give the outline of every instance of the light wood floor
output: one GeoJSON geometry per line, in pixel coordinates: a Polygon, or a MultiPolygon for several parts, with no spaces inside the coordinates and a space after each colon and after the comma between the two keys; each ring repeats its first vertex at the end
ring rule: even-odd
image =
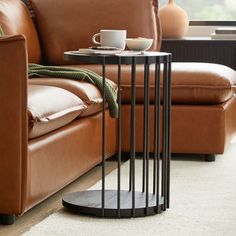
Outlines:
{"type": "MultiPolygon", "coordinates": [[[[14,225],[4,226],[0,225],[0,236],[17,236],[28,230],[32,226],[37,223],[41,221],[49,215],[57,211],[62,208],[62,196],[67,193],[80,190],[79,191],[87,189],[93,185],[99,180],[101,179],[101,167],[97,166],[74,182],[57,193],[51,197],[35,207],[17,219],[14,225]]],[[[108,161],[106,164],[106,174],[109,174],[112,170],[116,168],[116,162],[108,161]]]]}

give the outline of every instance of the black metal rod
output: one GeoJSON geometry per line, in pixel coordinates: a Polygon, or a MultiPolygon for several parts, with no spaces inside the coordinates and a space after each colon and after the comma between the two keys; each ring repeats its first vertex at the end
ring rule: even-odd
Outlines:
{"type": "Polygon", "coordinates": [[[165,114],[166,121],[165,119],[165,123],[165,142],[165,210],[167,207],[167,189],[168,181],[167,177],[168,161],[168,103],[169,101],[168,94],[169,96],[168,91],[168,56],[166,56],[165,61],[164,67],[165,79],[165,104],[164,108],[166,116],[165,114]]]}
{"type": "Polygon", "coordinates": [[[160,188],[160,106],[161,102],[160,87],[160,70],[161,66],[159,61],[158,68],[158,99],[157,114],[158,120],[157,137],[157,202],[158,207],[157,209],[158,213],[160,213],[159,208],[160,202],[159,204],[160,188]]]}
{"type": "Polygon", "coordinates": [[[167,201],[168,195],[167,197],[168,181],[168,176],[167,172],[168,170],[168,103],[169,101],[168,94],[169,96],[168,91],[168,57],[166,57],[165,66],[164,64],[165,75],[166,75],[164,79],[165,79],[165,97],[165,102],[164,111],[166,115],[165,114],[166,119],[165,124],[165,143],[165,210],[167,207],[167,201]]]}
{"type": "Polygon", "coordinates": [[[167,68],[167,64],[165,60],[164,64],[163,77],[163,103],[162,101],[163,106],[162,113],[163,113],[162,124],[162,195],[164,198],[163,210],[165,211],[166,209],[166,122],[167,124],[166,109],[167,97],[166,90],[167,84],[166,86],[167,68]]]}
{"type": "MultiPolygon", "coordinates": [[[[133,190],[132,189],[132,150],[131,152],[132,146],[132,140],[131,142],[132,138],[132,93],[131,96],[131,103],[130,118],[130,151],[129,156],[130,160],[129,165],[130,165],[129,168],[130,166],[129,171],[129,191],[133,190]]],[[[132,92],[132,70],[131,72],[131,94],[132,92]]]]}
{"type": "Polygon", "coordinates": [[[117,186],[117,213],[119,218],[120,216],[120,199],[121,181],[121,57],[118,57],[118,98],[117,96],[118,102],[118,141],[118,167],[117,186]]]}
{"type": "Polygon", "coordinates": [[[132,57],[132,62],[131,89],[131,137],[130,141],[131,149],[131,166],[132,166],[131,170],[132,188],[132,214],[134,218],[135,216],[135,136],[136,138],[135,131],[135,112],[136,94],[136,89],[135,85],[136,77],[136,57],[132,57]]]}
{"type": "MultiPolygon", "coordinates": [[[[159,185],[160,179],[160,64],[157,60],[155,66],[155,67],[155,110],[154,127],[155,125],[154,131],[155,129],[154,138],[154,161],[156,162],[156,166],[154,168],[155,171],[153,183],[154,183],[154,191],[156,185],[156,213],[160,213],[159,210],[159,194],[160,183],[159,185]]],[[[158,56],[156,59],[158,60],[158,56]]]]}
{"type": "Polygon", "coordinates": [[[155,63],[155,89],[154,106],[154,146],[153,144],[154,148],[153,165],[153,194],[157,193],[156,192],[156,173],[157,157],[157,147],[156,143],[157,137],[157,93],[158,95],[157,88],[158,90],[157,80],[158,74],[157,76],[158,71],[157,73],[158,68],[157,67],[157,63],[155,63]]]}
{"type": "Polygon", "coordinates": [[[146,123],[145,106],[145,102],[147,98],[146,97],[147,93],[146,95],[146,90],[145,86],[146,82],[146,75],[147,77],[146,70],[146,62],[144,65],[144,99],[143,104],[144,102],[143,115],[143,157],[142,174],[142,192],[145,192],[146,172],[146,138],[145,131],[146,123]]]}
{"type": "Polygon", "coordinates": [[[149,173],[149,57],[146,58],[145,67],[145,104],[144,108],[145,118],[145,125],[144,129],[145,139],[145,149],[146,155],[145,153],[146,159],[146,215],[150,214],[149,213],[149,173]]]}
{"type": "Polygon", "coordinates": [[[167,94],[166,101],[166,209],[168,205],[168,164],[169,154],[168,150],[169,144],[168,145],[169,137],[168,139],[169,127],[169,110],[168,112],[169,104],[168,106],[169,100],[169,92],[168,88],[169,84],[168,72],[169,68],[168,61],[169,57],[167,57],[166,64],[166,94],[167,94]]]}
{"type": "Polygon", "coordinates": [[[106,105],[105,88],[105,84],[106,80],[105,73],[106,75],[105,66],[106,64],[105,57],[104,55],[102,62],[102,69],[103,91],[102,96],[103,94],[103,99],[102,116],[102,215],[104,218],[105,214],[105,177],[105,164],[106,146],[106,130],[105,115],[106,105]]]}
{"type": "Polygon", "coordinates": [[[170,169],[171,151],[171,65],[172,57],[173,56],[169,55],[168,68],[168,136],[168,157],[167,174],[167,208],[171,207],[170,206],[170,169]]]}
{"type": "MultiPolygon", "coordinates": [[[[129,154],[130,161],[129,176],[129,191],[133,190],[132,189],[132,163],[131,165],[132,161],[131,152],[129,154]]],[[[131,132],[130,135],[131,137],[131,132]]],[[[131,142],[130,145],[131,147],[131,142]]],[[[131,130],[131,127],[130,128],[131,130]]]]}

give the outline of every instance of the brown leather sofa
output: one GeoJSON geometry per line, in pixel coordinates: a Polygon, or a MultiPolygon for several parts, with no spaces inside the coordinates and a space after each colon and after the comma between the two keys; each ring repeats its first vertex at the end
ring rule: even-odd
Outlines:
{"type": "MultiPolygon", "coordinates": [[[[27,79],[27,62],[88,68],[101,74],[101,67],[97,65],[73,65],[63,58],[63,51],[74,50],[91,45],[91,36],[102,28],[128,29],[128,37],[148,37],[155,38],[152,50],[159,50],[161,38],[156,2],[151,0],[139,0],[138,5],[136,0],[108,0],[104,1],[82,0],[30,0],[31,16],[25,5],[19,0],[0,0],[0,24],[7,36],[0,38],[0,98],[2,102],[0,117],[0,151],[1,155],[0,170],[0,220],[5,224],[14,222],[14,216],[22,214],[83,174],[101,161],[101,95],[96,87],[85,82],[53,78],[27,79]]],[[[172,82],[172,152],[177,153],[206,154],[218,154],[223,153],[236,129],[236,102],[234,92],[234,86],[236,82],[236,72],[228,67],[212,64],[190,63],[173,63],[172,82]]],[[[122,73],[122,152],[129,152],[129,136],[130,96],[130,66],[122,66],[122,73]]],[[[137,152],[142,151],[142,134],[143,114],[143,66],[138,66],[137,71],[137,124],[136,131],[137,152]]],[[[107,126],[107,145],[106,156],[110,157],[116,153],[116,120],[110,118],[108,111],[106,116],[107,126]]],[[[117,68],[114,64],[107,69],[107,77],[115,83],[117,79],[117,68]]],[[[151,102],[153,102],[153,72],[151,78],[151,102]]],[[[153,125],[153,115],[149,117],[153,125]]],[[[150,135],[154,131],[151,124],[150,135]]],[[[152,150],[152,138],[149,150],[152,150]]]]}

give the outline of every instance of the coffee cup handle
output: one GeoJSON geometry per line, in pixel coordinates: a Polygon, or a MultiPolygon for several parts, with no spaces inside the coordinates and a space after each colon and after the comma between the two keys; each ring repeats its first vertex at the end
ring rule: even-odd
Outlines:
{"type": "Polygon", "coordinates": [[[96,37],[101,35],[99,34],[101,33],[95,33],[97,34],[93,35],[92,40],[94,44],[101,45],[101,43],[97,41],[96,42],[96,37]]]}

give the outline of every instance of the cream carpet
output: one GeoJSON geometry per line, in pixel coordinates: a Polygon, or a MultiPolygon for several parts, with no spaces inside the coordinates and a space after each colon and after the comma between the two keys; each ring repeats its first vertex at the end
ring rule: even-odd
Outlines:
{"type": "MultiPolygon", "coordinates": [[[[52,236],[56,235],[71,236],[127,236],[147,236],[156,235],[160,236],[164,235],[169,236],[204,236],[217,235],[221,236],[236,235],[236,137],[232,142],[230,147],[225,154],[216,158],[216,162],[205,162],[201,160],[185,159],[174,159],[171,164],[171,207],[165,212],[159,215],[151,216],[142,218],[122,219],[104,219],[80,215],[74,215],[62,209],[58,212],[53,214],[38,224],[34,226],[27,232],[22,235],[27,236],[52,236]]],[[[114,188],[116,185],[116,171],[114,171],[106,177],[106,184],[107,188],[114,188]]],[[[127,188],[129,164],[125,163],[122,167],[122,178],[123,188],[127,188]]],[[[141,177],[141,161],[136,161],[136,173],[141,177]]],[[[101,183],[99,181],[92,189],[99,188],[101,183]]]]}

